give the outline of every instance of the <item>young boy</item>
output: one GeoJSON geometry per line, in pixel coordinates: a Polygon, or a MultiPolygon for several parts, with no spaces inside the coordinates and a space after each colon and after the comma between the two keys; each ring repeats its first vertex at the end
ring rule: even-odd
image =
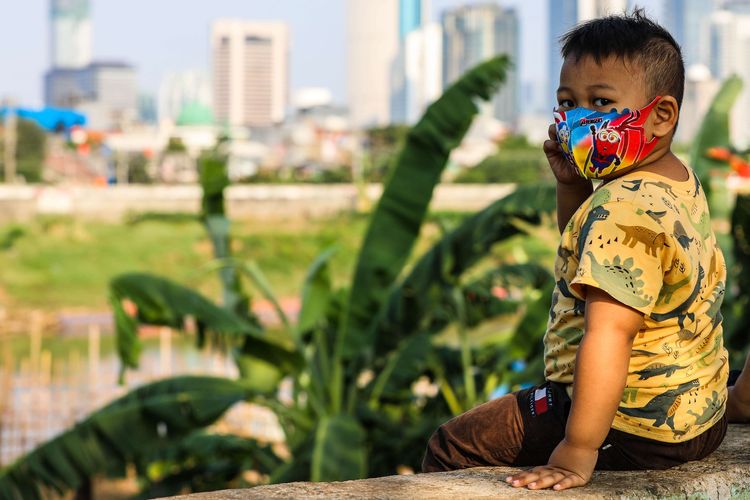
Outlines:
{"type": "Polygon", "coordinates": [[[423,464],[424,472],[493,465],[539,466],[506,479],[514,487],[566,489],[587,484],[594,469],[662,469],[707,456],[721,444],[728,422],[750,420],[750,358],[734,387],[727,390],[727,353],[722,343],[721,307],[727,270],[710,223],[706,198],[696,175],[669,150],[683,97],[684,69],[680,49],[669,33],[637,11],[629,15],[603,18],[581,24],[563,37],[563,58],[555,122],[543,147],[557,180],[557,217],[562,237],[555,269],[556,286],[545,339],[545,384],[485,403],[441,426],[430,439],[423,464]],[[604,180],[594,192],[591,178],[604,180]]]}

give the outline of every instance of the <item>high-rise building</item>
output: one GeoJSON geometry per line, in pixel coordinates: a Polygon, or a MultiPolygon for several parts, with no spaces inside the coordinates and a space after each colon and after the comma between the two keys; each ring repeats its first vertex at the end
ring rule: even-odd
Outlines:
{"type": "Polygon", "coordinates": [[[440,25],[429,22],[429,0],[400,0],[398,53],[392,65],[391,80],[391,99],[390,121],[397,123],[415,123],[428,105],[440,96],[442,89],[442,31],[440,25]]]}
{"type": "MultiPolygon", "coordinates": [[[[391,76],[397,61],[399,46],[399,32],[401,28],[399,20],[400,0],[347,0],[347,90],[351,124],[357,128],[385,125],[391,122],[392,86],[391,76]]],[[[404,17],[403,30],[407,30],[412,24],[404,17]]]]}
{"type": "Polygon", "coordinates": [[[287,25],[281,22],[264,22],[233,19],[221,19],[212,23],[211,48],[213,60],[213,95],[215,116],[218,121],[229,125],[264,128],[284,121],[288,102],[289,84],[289,55],[290,37],[287,25]]]}
{"type": "Polygon", "coordinates": [[[134,68],[125,62],[94,62],[82,68],[59,68],[48,71],[45,76],[45,102],[48,107],[74,108],[87,116],[89,127],[97,129],[112,129],[119,128],[138,119],[138,105],[137,78],[134,68]]]}
{"type": "Polygon", "coordinates": [[[548,85],[547,96],[543,101],[549,103],[550,109],[557,104],[556,95],[562,63],[559,40],[563,35],[578,23],[612,14],[621,14],[627,10],[627,0],[548,0],[548,34],[550,43],[548,57],[548,85]]]}
{"type": "Polygon", "coordinates": [[[50,0],[50,32],[51,68],[81,68],[91,63],[92,49],[92,26],[90,14],[90,5],[89,0],[50,0]]]}
{"type": "Polygon", "coordinates": [[[683,57],[686,67],[698,64],[707,66],[711,63],[710,48],[711,14],[715,9],[713,0],[664,0],[663,7],[664,27],[670,32],[682,49],[683,57]]]}
{"type": "Polygon", "coordinates": [[[549,109],[552,109],[557,103],[556,95],[559,84],[559,76],[562,63],[562,58],[560,54],[560,46],[559,42],[560,38],[578,22],[578,0],[549,0],[548,5],[548,34],[549,38],[548,69],[548,77],[547,79],[548,87],[544,101],[549,104],[549,109]]]}
{"type": "MultiPolygon", "coordinates": [[[[735,10],[722,10],[714,12],[711,18],[710,32],[711,46],[711,71],[716,79],[723,80],[733,74],[737,75],[745,82],[750,81],[750,13],[742,8],[735,10]]],[[[738,97],[730,116],[730,127],[732,142],[739,147],[744,148],[750,146],[750,121],[746,110],[750,108],[750,92],[746,85],[738,97]]]]}
{"type": "Polygon", "coordinates": [[[136,73],[131,65],[118,61],[91,62],[92,34],[90,11],[90,0],[50,0],[50,32],[51,66],[44,76],[45,105],[54,107],[73,108],[87,115],[88,126],[98,129],[117,129],[138,119],[138,97],[136,73]]]}
{"type": "Polygon", "coordinates": [[[627,0],[578,0],[578,22],[581,22],[602,17],[613,14],[622,14],[626,12],[628,5],[627,0]]]}
{"type": "Polygon", "coordinates": [[[676,142],[685,143],[692,141],[700,126],[702,118],[708,109],[713,98],[720,85],[719,81],[712,76],[709,68],[703,65],[694,65],[687,68],[684,93],[679,122],[675,138],[676,142]]]}
{"type": "Polygon", "coordinates": [[[157,112],[159,120],[169,120],[175,122],[185,107],[198,105],[204,108],[212,108],[212,89],[209,76],[205,71],[197,70],[189,70],[169,74],[162,80],[158,93],[157,112]]]}
{"type": "Polygon", "coordinates": [[[442,17],[443,39],[443,86],[447,87],[473,66],[498,54],[507,54],[514,63],[508,72],[506,81],[493,101],[491,107],[491,113],[495,118],[508,124],[515,124],[518,114],[518,94],[520,85],[517,68],[520,60],[519,35],[519,22],[515,9],[504,8],[496,4],[479,4],[460,7],[444,12],[442,17]]]}
{"type": "Polygon", "coordinates": [[[429,105],[440,97],[443,89],[442,74],[442,28],[437,22],[424,25],[408,34],[403,43],[404,50],[406,95],[405,104],[405,123],[414,124],[421,116],[429,105]]]}

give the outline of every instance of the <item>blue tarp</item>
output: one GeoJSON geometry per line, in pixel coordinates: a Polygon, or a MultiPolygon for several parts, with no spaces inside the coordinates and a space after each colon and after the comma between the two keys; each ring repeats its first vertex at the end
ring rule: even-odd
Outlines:
{"type": "MultiPolygon", "coordinates": [[[[84,114],[68,109],[46,107],[40,110],[34,110],[26,108],[11,108],[20,118],[28,119],[35,122],[44,129],[51,132],[68,132],[72,126],[85,126],[87,122],[86,116],[84,114]]],[[[0,107],[0,119],[4,119],[8,109],[7,107],[0,107]]]]}

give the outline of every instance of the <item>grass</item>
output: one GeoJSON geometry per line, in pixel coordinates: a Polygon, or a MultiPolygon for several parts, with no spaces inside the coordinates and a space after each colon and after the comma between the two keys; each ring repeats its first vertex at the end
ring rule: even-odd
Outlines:
{"type": "MultiPolygon", "coordinates": [[[[88,223],[70,218],[40,218],[28,224],[0,226],[0,240],[8,242],[0,251],[0,308],[17,309],[39,309],[49,311],[72,310],[100,311],[108,309],[108,281],[119,273],[136,271],[156,273],[193,287],[215,300],[220,296],[218,280],[208,265],[212,259],[212,248],[202,226],[196,222],[147,218],[135,224],[88,223]],[[12,235],[7,241],[3,235],[12,235]]],[[[265,274],[277,297],[298,296],[308,268],[318,254],[333,245],[339,249],[332,260],[332,278],[335,286],[348,286],[368,221],[368,215],[343,213],[334,217],[285,221],[233,221],[233,250],[238,259],[255,261],[265,274]]],[[[515,237],[499,245],[478,269],[490,267],[503,260],[548,262],[551,269],[550,248],[538,238],[515,237]]],[[[442,235],[443,231],[452,229],[468,214],[440,213],[429,215],[406,269],[442,235]]]]}
{"type": "MultiPolygon", "coordinates": [[[[120,273],[132,271],[154,272],[193,286],[214,297],[219,296],[216,275],[205,267],[212,259],[210,244],[201,225],[197,223],[172,224],[164,221],[148,221],[133,225],[121,224],[87,223],[67,218],[37,219],[23,228],[23,235],[14,239],[13,243],[0,251],[0,305],[12,308],[39,308],[45,310],[74,309],[100,310],[107,308],[107,286],[110,279],[120,273]]],[[[345,215],[325,220],[302,220],[287,224],[235,221],[233,227],[236,256],[242,259],[254,259],[264,271],[279,297],[297,294],[309,264],[320,251],[333,244],[339,245],[339,252],[334,259],[333,276],[340,284],[350,274],[366,221],[364,217],[345,215]]],[[[15,227],[0,227],[0,236],[15,227]]]]}

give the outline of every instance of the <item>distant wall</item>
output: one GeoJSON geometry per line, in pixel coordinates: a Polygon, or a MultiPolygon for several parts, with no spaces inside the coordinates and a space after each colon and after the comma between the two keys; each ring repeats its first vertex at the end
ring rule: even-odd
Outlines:
{"type": "MultiPolygon", "coordinates": [[[[120,221],[126,214],[155,211],[196,213],[200,206],[201,189],[198,185],[178,186],[146,186],[142,185],[112,186],[54,186],[32,185],[12,186],[0,185],[0,223],[23,222],[40,215],[60,215],[78,217],[89,220],[120,221]]],[[[229,216],[237,218],[289,218],[303,216],[323,216],[356,209],[358,204],[357,187],[345,184],[321,185],[298,185],[239,185],[228,187],[226,194],[229,216]]],[[[513,185],[461,185],[438,185],[432,205],[432,209],[443,210],[470,211],[478,210],[513,191],[513,185]]],[[[366,197],[374,203],[380,196],[382,189],[380,185],[368,185],[366,197]]]]}

